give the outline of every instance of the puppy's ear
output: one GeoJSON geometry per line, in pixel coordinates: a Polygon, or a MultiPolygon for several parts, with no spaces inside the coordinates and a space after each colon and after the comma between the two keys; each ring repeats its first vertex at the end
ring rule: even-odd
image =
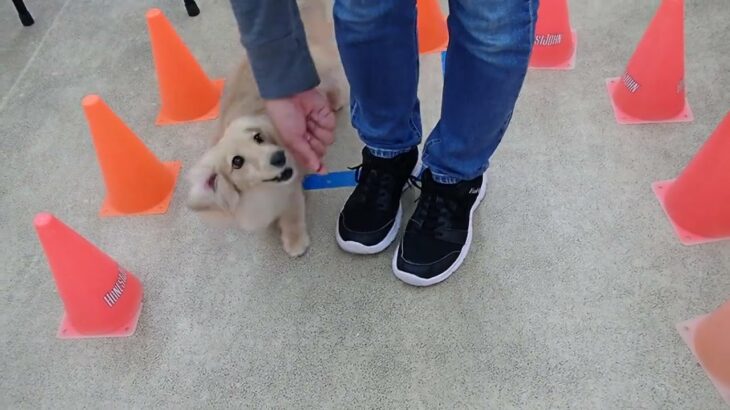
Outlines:
{"type": "Polygon", "coordinates": [[[229,213],[234,214],[238,205],[240,197],[240,193],[225,175],[217,174],[214,181],[214,196],[216,204],[229,213]]]}
{"type": "Polygon", "coordinates": [[[196,211],[226,211],[233,214],[238,204],[240,196],[238,191],[228,180],[224,175],[220,175],[213,167],[209,165],[204,157],[203,161],[193,167],[187,176],[191,184],[191,188],[187,200],[188,207],[196,211]]]}
{"type": "Polygon", "coordinates": [[[200,165],[196,165],[187,176],[191,184],[191,188],[187,200],[187,206],[196,211],[210,210],[217,207],[216,198],[216,186],[218,182],[218,176],[214,169],[200,165]]]}

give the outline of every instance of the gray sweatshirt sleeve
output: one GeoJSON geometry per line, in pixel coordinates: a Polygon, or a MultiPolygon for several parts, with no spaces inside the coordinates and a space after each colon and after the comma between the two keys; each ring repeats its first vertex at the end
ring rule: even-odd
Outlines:
{"type": "Polygon", "coordinates": [[[313,88],[319,84],[319,79],[307,45],[306,36],[295,0],[230,0],[238,24],[242,43],[247,51],[261,96],[266,99],[283,98],[313,88]]]}

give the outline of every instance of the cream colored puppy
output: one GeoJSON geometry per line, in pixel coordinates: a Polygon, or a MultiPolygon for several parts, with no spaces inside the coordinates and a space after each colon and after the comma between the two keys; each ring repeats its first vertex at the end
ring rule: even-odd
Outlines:
{"type": "MultiPolygon", "coordinates": [[[[293,156],[281,146],[279,136],[265,110],[264,102],[259,95],[248,60],[244,61],[229,80],[221,104],[221,115],[218,131],[213,139],[213,145],[190,171],[188,178],[192,186],[188,198],[188,206],[210,220],[231,222],[245,231],[261,230],[277,221],[284,249],[291,257],[301,256],[308,249],[310,242],[305,219],[305,200],[302,186],[303,170],[296,162],[293,156]]],[[[331,23],[327,18],[323,0],[300,1],[301,16],[306,30],[311,53],[321,79],[320,89],[327,97],[334,110],[339,110],[345,100],[345,82],[336,47],[333,40],[331,23]]]]}

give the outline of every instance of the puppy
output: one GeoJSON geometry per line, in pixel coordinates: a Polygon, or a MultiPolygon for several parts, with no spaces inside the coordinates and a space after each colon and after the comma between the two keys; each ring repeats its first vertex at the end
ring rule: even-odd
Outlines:
{"type": "MultiPolygon", "coordinates": [[[[305,220],[305,200],[302,184],[304,170],[281,144],[279,135],[265,110],[264,102],[258,93],[249,62],[245,59],[229,80],[221,102],[221,115],[218,128],[210,148],[188,174],[191,187],[188,197],[188,206],[210,220],[233,224],[246,231],[257,231],[278,221],[284,250],[292,257],[304,255],[310,243],[305,220]]],[[[311,53],[321,79],[320,90],[326,96],[333,110],[338,111],[344,104],[344,75],[332,34],[332,24],[327,18],[323,0],[300,1],[300,12],[307,35],[311,53]]]]}

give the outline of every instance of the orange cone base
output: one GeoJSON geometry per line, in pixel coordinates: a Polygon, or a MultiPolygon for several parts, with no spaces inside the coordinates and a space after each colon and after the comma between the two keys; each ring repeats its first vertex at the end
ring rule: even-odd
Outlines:
{"type": "Polygon", "coordinates": [[[636,124],[659,123],[689,122],[693,121],[693,114],[687,101],[685,98],[685,105],[682,111],[674,117],[660,120],[648,120],[637,118],[623,112],[615,103],[613,99],[613,93],[616,86],[620,85],[621,81],[619,77],[606,79],[607,88],[615,116],[616,121],[620,124],[636,124]]]}
{"type": "Polygon", "coordinates": [[[531,64],[529,65],[529,69],[538,70],[571,70],[575,68],[576,59],[578,42],[576,30],[571,29],[572,37],[573,37],[574,49],[572,56],[566,61],[560,64],[553,66],[535,66],[531,64]]]}
{"type": "Polygon", "coordinates": [[[674,181],[674,179],[671,180],[659,181],[652,184],[652,188],[670,222],[678,236],[681,243],[685,245],[692,245],[720,241],[730,239],[730,237],[717,237],[709,238],[690,232],[679,226],[673,221],[666,208],[665,203],[665,197],[668,190],[674,181]]]}
{"type": "Polygon", "coordinates": [[[437,46],[427,49],[423,50],[419,50],[420,55],[443,52],[447,50],[448,46],[449,39],[448,38],[443,42],[444,43],[437,46]]]}
{"type": "Polygon", "coordinates": [[[169,162],[164,162],[163,165],[173,174],[175,182],[171,191],[164,200],[149,209],[138,212],[126,212],[115,209],[109,202],[108,198],[105,198],[100,211],[100,216],[106,217],[111,216],[120,216],[143,215],[163,214],[166,213],[175,190],[174,188],[177,182],[180,170],[182,166],[181,161],[173,161],[169,162]]]}
{"type": "MultiPolygon", "coordinates": [[[[681,337],[692,353],[700,365],[702,365],[696,352],[694,344],[695,334],[697,327],[707,315],[703,315],[696,318],[676,324],[676,327],[681,337]]],[[[715,378],[705,369],[705,373],[712,382],[722,397],[729,406],[730,404],[730,385],[723,385],[720,381],[715,378]]]]}
{"type": "Polygon", "coordinates": [[[132,335],[135,333],[142,308],[142,302],[132,319],[118,330],[109,333],[101,334],[91,334],[93,335],[79,333],[68,320],[68,319],[65,313],[62,319],[57,334],[57,338],[64,339],[100,338],[121,337],[127,337],[132,335]]]}
{"type": "Polygon", "coordinates": [[[222,93],[224,85],[224,79],[215,79],[217,80],[212,80],[213,84],[217,91],[219,96],[218,101],[214,107],[208,112],[200,117],[184,120],[177,120],[168,117],[161,112],[158,115],[155,123],[160,126],[186,123],[211,120],[216,118],[219,116],[220,106],[220,96],[222,93]]]}

